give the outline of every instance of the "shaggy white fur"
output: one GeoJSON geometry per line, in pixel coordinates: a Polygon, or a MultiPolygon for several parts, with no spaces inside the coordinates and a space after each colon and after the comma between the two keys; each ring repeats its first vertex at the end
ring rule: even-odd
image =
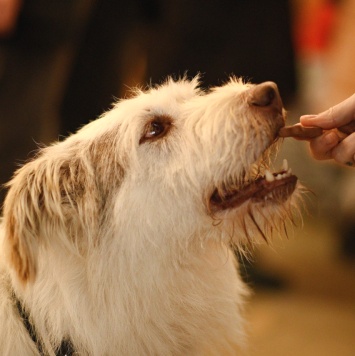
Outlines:
{"type": "Polygon", "coordinates": [[[265,237],[273,227],[278,229],[290,215],[297,179],[284,169],[279,178],[268,172],[268,181],[263,176],[268,154],[276,139],[279,128],[284,125],[284,114],[276,86],[272,83],[255,86],[233,78],[224,86],[203,92],[197,79],[175,81],[169,79],[164,85],[137,92],[134,98],[121,101],[108,112],[63,141],[41,150],[36,158],[19,169],[10,183],[0,230],[0,355],[39,355],[38,350],[25,328],[16,306],[15,297],[21,302],[46,353],[53,356],[63,340],[69,340],[78,355],[236,355],[244,343],[242,308],[247,291],[238,274],[237,264],[231,245],[242,248],[261,236],[265,237]]]}

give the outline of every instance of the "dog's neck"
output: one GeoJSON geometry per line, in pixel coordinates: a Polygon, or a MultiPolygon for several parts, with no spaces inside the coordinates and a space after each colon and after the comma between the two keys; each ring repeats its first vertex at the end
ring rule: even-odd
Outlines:
{"type": "MultiPolygon", "coordinates": [[[[52,259],[53,269],[49,268],[49,264],[45,264],[46,268],[40,268],[37,280],[32,284],[30,289],[18,290],[17,299],[26,301],[25,307],[21,302],[18,314],[25,320],[32,322],[32,331],[27,326],[27,333],[35,343],[31,332],[46,345],[61,345],[54,351],[58,355],[70,355],[64,339],[68,334],[71,338],[76,352],[85,352],[85,350],[93,350],[93,354],[98,354],[99,350],[105,349],[109,353],[114,353],[117,349],[124,350],[127,345],[137,341],[133,335],[137,335],[135,328],[130,329],[132,319],[141,320],[141,324],[150,323],[150,314],[161,313],[168,314],[183,301],[184,308],[174,314],[174,323],[179,326],[175,330],[184,330],[186,322],[194,313],[196,320],[200,319],[199,310],[211,311],[217,310],[225,305],[211,305],[210,298],[201,298],[198,311],[194,308],[195,300],[188,296],[192,287],[198,295],[212,295],[216,289],[220,292],[224,288],[221,282],[226,274],[235,274],[234,258],[226,248],[218,244],[212,244],[206,241],[202,245],[198,243],[182,253],[175,250],[175,255],[165,249],[156,249],[157,258],[146,260],[143,255],[125,252],[120,259],[114,259],[117,253],[113,253],[111,258],[109,252],[104,252],[108,258],[101,264],[94,258],[89,265],[92,269],[82,272],[89,267],[69,259],[70,264],[61,264],[61,274],[53,267],[58,267],[60,262],[52,259]],[[133,282],[128,284],[116,283],[112,284],[113,280],[123,281],[123,277],[133,282]],[[92,329],[96,332],[96,342],[91,344],[92,329]],[[50,340],[53,330],[60,330],[55,332],[58,339],[50,340]],[[142,313],[141,305],[151,312],[148,314],[142,313]],[[137,258],[134,268],[130,262],[133,257],[137,258]],[[135,284],[137,276],[145,283],[135,284]],[[55,311],[56,306],[62,309],[59,316],[55,311]],[[166,260],[176,258],[173,263],[168,264],[166,260]],[[90,276],[90,283],[87,284],[86,275],[90,276]],[[206,275],[211,283],[204,282],[206,275]],[[44,279],[47,286],[42,290],[44,279]],[[210,283],[214,286],[213,291],[209,287],[210,283]],[[42,299],[47,294],[51,297],[42,299]],[[31,317],[26,314],[26,307],[31,317]],[[120,333],[125,335],[119,338],[120,333]],[[196,249],[192,254],[191,249],[196,249]],[[66,288],[63,292],[63,284],[66,288]]],[[[163,319],[158,326],[159,330],[168,330],[171,325],[163,319]]],[[[224,293],[234,295],[235,287],[229,284],[224,293]]],[[[144,345],[142,341],[141,349],[143,353],[144,345]]],[[[155,248],[152,244],[146,248],[155,248]]],[[[40,355],[40,350],[35,342],[40,355]]],[[[201,328],[203,323],[201,318],[201,328]]],[[[193,332],[188,330],[188,334],[193,332]]]]}
{"type": "MultiPolygon", "coordinates": [[[[23,305],[16,295],[13,292],[13,296],[15,303],[19,316],[22,320],[24,326],[33,342],[34,342],[38,351],[40,355],[46,355],[43,351],[42,345],[37,334],[35,329],[35,325],[31,323],[29,315],[25,309],[23,305]]],[[[71,342],[67,340],[63,340],[59,347],[55,352],[55,356],[70,356],[74,354],[74,350],[71,342]]]]}

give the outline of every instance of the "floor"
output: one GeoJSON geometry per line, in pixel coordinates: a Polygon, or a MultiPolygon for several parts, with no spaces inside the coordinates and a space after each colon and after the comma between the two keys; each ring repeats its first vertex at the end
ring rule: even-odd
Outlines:
{"type": "Polygon", "coordinates": [[[355,261],[349,261],[342,259],[340,255],[336,230],[324,220],[320,220],[309,218],[302,228],[297,228],[289,239],[277,239],[271,248],[267,246],[261,247],[256,258],[258,264],[264,272],[276,275],[285,281],[286,287],[278,291],[273,291],[262,289],[255,290],[251,302],[247,307],[248,327],[249,332],[250,356],[312,356],[316,355],[329,356],[355,356],[355,261]]]}

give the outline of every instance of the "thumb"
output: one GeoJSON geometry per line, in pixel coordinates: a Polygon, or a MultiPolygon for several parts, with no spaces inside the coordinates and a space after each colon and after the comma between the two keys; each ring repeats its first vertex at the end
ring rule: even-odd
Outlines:
{"type": "Polygon", "coordinates": [[[307,126],[318,126],[324,129],[331,129],[339,127],[344,125],[355,119],[355,94],[350,97],[344,101],[317,115],[305,115],[301,116],[300,121],[302,125],[307,126]]]}

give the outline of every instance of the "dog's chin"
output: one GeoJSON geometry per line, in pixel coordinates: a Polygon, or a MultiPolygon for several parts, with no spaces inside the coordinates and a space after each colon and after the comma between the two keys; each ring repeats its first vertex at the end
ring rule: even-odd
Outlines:
{"type": "Polygon", "coordinates": [[[270,170],[263,168],[263,163],[256,167],[257,174],[248,174],[252,177],[236,183],[232,178],[220,184],[220,186],[215,188],[210,196],[208,204],[210,212],[214,215],[230,210],[234,210],[248,203],[255,204],[263,206],[278,205],[285,203],[291,196],[296,189],[298,178],[292,174],[290,169],[286,160],[284,160],[283,167],[280,171],[272,173],[270,170]]]}

